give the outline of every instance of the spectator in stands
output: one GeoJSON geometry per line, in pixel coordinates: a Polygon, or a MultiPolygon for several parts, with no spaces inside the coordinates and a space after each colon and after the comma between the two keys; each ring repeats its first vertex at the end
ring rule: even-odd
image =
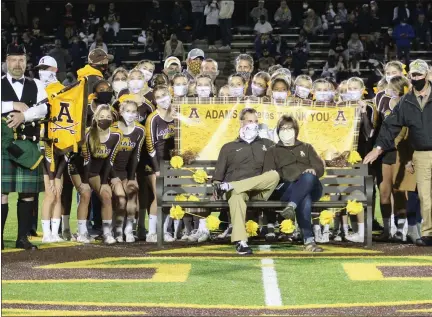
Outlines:
{"type": "Polygon", "coordinates": [[[120,23],[119,25],[120,18],[116,11],[115,10],[115,5],[114,3],[110,3],[107,15],[104,18],[105,23],[104,26],[106,32],[110,31],[108,30],[113,30],[114,36],[115,37],[116,37],[120,29],[120,23]]]}
{"type": "Polygon", "coordinates": [[[24,32],[22,35],[22,43],[24,46],[26,50],[28,57],[30,58],[27,60],[35,65],[42,55],[41,46],[41,44],[32,37],[29,32],[24,32]]]}
{"type": "Polygon", "coordinates": [[[369,9],[369,5],[367,4],[363,4],[362,8],[357,18],[358,28],[359,35],[360,34],[368,34],[371,32],[371,28],[372,18],[371,13],[369,9]]]}
{"type": "Polygon", "coordinates": [[[404,20],[408,21],[410,19],[411,15],[410,11],[408,7],[408,1],[404,0],[406,1],[402,1],[399,5],[394,8],[393,13],[393,22],[396,26],[397,25],[402,21],[404,20]]]}
{"type": "Polygon", "coordinates": [[[337,57],[334,55],[330,55],[324,67],[322,72],[321,77],[329,77],[334,78],[337,82],[338,80],[338,75],[340,71],[345,71],[345,66],[343,62],[343,57],[341,56],[337,57]]]}
{"type": "Polygon", "coordinates": [[[207,1],[205,0],[193,0],[195,1],[191,1],[193,22],[194,23],[193,28],[192,40],[198,39],[202,39],[204,34],[203,32],[204,26],[204,10],[207,3],[207,1]]]}
{"type": "Polygon", "coordinates": [[[40,21],[39,17],[35,17],[32,19],[32,23],[30,29],[31,35],[36,39],[40,39],[43,33],[40,26],[40,21]]]}
{"type": "Polygon", "coordinates": [[[347,22],[348,14],[348,12],[343,2],[338,2],[337,5],[337,10],[335,20],[338,19],[342,24],[347,22]]]}
{"type": "Polygon", "coordinates": [[[88,54],[87,46],[84,41],[80,40],[81,39],[77,36],[72,37],[72,41],[71,45],[69,49],[69,53],[71,57],[72,66],[72,70],[75,74],[78,69],[79,69],[85,66],[85,59],[88,54]]]}
{"type": "Polygon", "coordinates": [[[277,172],[273,171],[263,172],[265,154],[273,144],[271,140],[258,137],[259,130],[258,125],[258,117],[255,109],[245,108],[240,114],[240,127],[239,138],[232,142],[225,144],[220,151],[216,166],[214,175],[212,180],[215,188],[215,196],[219,199],[223,199],[224,193],[230,207],[232,227],[231,241],[236,243],[236,249],[237,253],[243,255],[252,254],[252,249],[248,246],[247,241],[248,237],[245,226],[246,218],[246,200],[268,200],[279,181],[279,176],[277,172]],[[237,153],[233,157],[232,153],[237,153]]]}
{"type": "Polygon", "coordinates": [[[272,34],[270,33],[274,30],[273,29],[271,25],[266,19],[264,15],[261,15],[259,20],[255,25],[254,30],[256,35],[258,36],[264,34],[272,34]]]}
{"type": "Polygon", "coordinates": [[[322,15],[322,22],[323,30],[326,31],[331,34],[333,32],[335,21],[336,14],[334,10],[333,5],[331,2],[327,2],[326,4],[326,8],[325,13],[326,14],[322,15]]]}
{"type": "Polygon", "coordinates": [[[345,38],[345,34],[343,30],[339,28],[336,32],[336,36],[333,36],[333,37],[330,42],[330,46],[329,55],[331,55],[342,56],[347,62],[349,59],[349,52],[346,39],[345,38]]]}
{"type": "Polygon", "coordinates": [[[269,34],[257,34],[257,36],[255,40],[255,51],[256,59],[259,59],[264,56],[267,57],[269,56],[270,52],[273,52],[273,43],[269,34]]]}
{"type": "Polygon", "coordinates": [[[188,22],[188,13],[184,7],[182,1],[176,1],[175,4],[174,9],[173,9],[171,18],[172,24],[173,29],[177,32],[179,32],[184,29],[188,22]]]}
{"type": "Polygon", "coordinates": [[[165,16],[160,7],[159,1],[155,0],[153,0],[152,3],[152,7],[151,9],[147,11],[147,21],[149,25],[154,24],[156,29],[160,26],[164,24],[166,21],[165,16]]]}
{"type": "Polygon", "coordinates": [[[61,38],[63,47],[68,48],[70,45],[72,41],[73,36],[75,36],[76,35],[75,28],[71,26],[68,26],[64,28],[64,33],[61,38]]]}
{"type": "Polygon", "coordinates": [[[96,36],[96,38],[94,42],[91,45],[89,49],[91,51],[95,49],[96,48],[100,48],[106,52],[107,54],[108,52],[108,48],[106,44],[104,42],[102,36],[96,36]]]}
{"type": "Polygon", "coordinates": [[[175,75],[181,73],[181,64],[180,60],[176,57],[175,56],[171,56],[166,59],[164,63],[164,68],[162,72],[167,76],[170,81],[174,78],[175,75]]]}
{"type": "Polygon", "coordinates": [[[196,48],[191,50],[188,54],[187,61],[186,59],[187,69],[182,72],[188,77],[188,80],[192,80],[196,78],[196,76],[200,73],[201,69],[201,66],[202,62],[205,58],[204,52],[200,49],[196,48]]]}
{"type": "Polygon", "coordinates": [[[352,33],[358,33],[358,25],[355,19],[355,15],[352,13],[348,15],[347,22],[343,24],[343,29],[345,33],[345,39],[349,39],[351,37],[352,33]]]}
{"type": "Polygon", "coordinates": [[[308,9],[307,13],[307,17],[304,19],[302,28],[304,32],[305,32],[307,37],[312,37],[316,35],[317,33],[322,31],[322,22],[320,17],[316,15],[314,10],[310,9],[308,9]]]}
{"type": "Polygon", "coordinates": [[[201,69],[200,73],[210,77],[212,80],[212,82],[214,85],[218,75],[219,75],[218,64],[214,59],[208,58],[204,60],[201,65],[201,69]]]}
{"type": "Polygon", "coordinates": [[[401,20],[400,25],[397,25],[393,31],[393,37],[395,41],[397,50],[397,56],[399,60],[404,59],[404,64],[409,64],[410,57],[409,57],[411,46],[411,40],[415,38],[415,35],[413,27],[407,23],[407,18],[401,20]]]}
{"type": "Polygon", "coordinates": [[[159,46],[157,42],[155,40],[154,36],[152,32],[147,32],[146,44],[144,52],[141,57],[141,59],[155,60],[159,60],[159,46]]]}
{"type": "Polygon", "coordinates": [[[393,59],[396,55],[396,46],[394,42],[393,35],[393,30],[390,26],[385,33],[383,35],[384,55],[384,62],[386,62],[393,59]]]}
{"type": "Polygon", "coordinates": [[[231,26],[232,22],[231,21],[234,10],[235,5],[233,0],[221,0],[220,3],[219,21],[221,33],[222,40],[222,44],[223,46],[219,49],[230,49],[232,39],[231,30],[231,26]]]}
{"type": "Polygon", "coordinates": [[[57,39],[55,41],[55,48],[49,51],[48,55],[52,57],[56,60],[57,64],[57,68],[58,70],[56,74],[59,81],[62,82],[65,80],[66,76],[67,64],[71,62],[71,58],[68,51],[62,47],[62,45],[61,40],[57,39]]]}
{"type": "Polygon", "coordinates": [[[79,35],[81,39],[87,46],[94,41],[95,31],[94,25],[92,24],[90,20],[86,19],[83,19],[83,21],[79,35]]]}
{"type": "Polygon", "coordinates": [[[287,32],[292,19],[292,14],[290,9],[287,4],[287,0],[282,0],[280,6],[276,11],[274,17],[274,19],[278,26],[281,27],[282,32],[285,33],[287,32]]]}
{"type": "Polygon", "coordinates": [[[359,38],[359,36],[357,33],[353,33],[351,36],[351,37],[347,44],[348,49],[350,58],[355,57],[359,60],[361,59],[364,49],[363,45],[359,38]]]}
{"type": "Polygon", "coordinates": [[[376,36],[380,34],[381,33],[374,33],[367,36],[365,54],[365,59],[378,59],[380,54],[381,55],[383,51],[384,46],[383,48],[382,42],[379,41],[379,37],[376,36]]]}
{"type": "Polygon", "coordinates": [[[2,28],[4,28],[9,25],[11,15],[10,14],[9,10],[7,9],[6,4],[5,2],[1,2],[1,24],[2,28]]]}
{"type": "Polygon", "coordinates": [[[262,15],[264,15],[266,21],[268,21],[268,12],[266,8],[264,8],[264,5],[265,1],[263,0],[259,0],[258,2],[258,6],[253,8],[250,13],[250,17],[253,19],[253,23],[255,24],[258,23],[261,18],[262,15]]]}
{"type": "Polygon", "coordinates": [[[46,35],[51,32],[52,32],[54,28],[58,27],[59,22],[59,18],[57,13],[51,8],[50,4],[46,4],[45,6],[45,10],[43,14],[43,18],[40,22],[42,29],[46,35]]]}
{"type": "Polygon", "coordinates": [[[306,67],[309,54],[310,50],[310,46],[306,38],[303,34],[300,34],[299,37],[298,41],[294,47],[292,53],[292,66],[294,70],[294,75],[297,76],[301,74],[302,73],[302,69],[306,67]]]}
{"type": "Polygon", "coordinates": [[[424,46],[426,50],[430,50],[431,38],[431,27],[429,22],[425,18],[425,14],[422,12],[420,12],[414,25],[415,36],[415,40],[414,41],[416,49],[420,48],[420,42],[424,42],[424,46]]]}
{"type": "Polygon", "coordinates": [[[204,14],[206,17],[206,25],[208,40],[209,49],[216,49],[216,47],[214,46],[217,34],[218,27],[219,23],[219,5],[216,0],[212,0],[210,3],[205,6],[204,14]]]}
{"type": "Polygon", "coordinates": [[[239,55],[238,55],[235,62],[235,66],[237,74],[240,74],[244,79],[246,83],[246,96],[250,96],[252,94],[251,87],[252,76],[251,76],[254,69],[254,61],[252,57],[250,55],[246,54],[241,54],[239,55]]]}
{"type": "Polygon", "coordinates": [[[170,56],[174,56],[181,60],[185,60],[185,52],[184,47],[182,42],[177,39],[177,35],[175,34],[171,34],[170,40],[169,40],[165,43],[164,54],[164,59],[166,59],[170,56]]]}
{"type": "Polygon", "coordinates": [[[137,41],[145,46],[146,46],[147,42],[147,35],[146,30],[142,26],[141,32],[138,36],[138,37],[137,41]]]}
{"type": "Polygon", "coordinates": [[[76,24],[76,22],[72,12],[73,6],[71,3],[67,3],[65,6],[65,13],[63,17],[63,25],[64,27],[71,26],[75,26],[76,24]]]}

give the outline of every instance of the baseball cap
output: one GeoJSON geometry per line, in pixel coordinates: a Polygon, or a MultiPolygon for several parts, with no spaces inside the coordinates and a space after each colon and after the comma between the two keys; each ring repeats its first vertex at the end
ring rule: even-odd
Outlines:
{"type": "Polygon", "coordinates": [[[97,48],[89,52],[88,59],[88,63],[97,65],[108,64],[109,61],[113,60],[113,55],[107,54],[103,49],[97,48]]]}
{"type": "Polygon", "coordinates": [[[35,68],[37,69],[41,68],[45,68],[42,66],[49,67],[53,67],[58,68],[56,60],[53,57],[49,56],[45,56],[41,58],[38,64],[35,68]]]}
{"type": "Polygon", "coordinates": [[[415,60],[409,64],[409,73],[411,74],[413,73],[426,74],[424,75],[428,74],[429,68],[428,64],[423,60],[419,59],[417,59],[415,60]]]}
{"type": "Polygon", "coordinates": [[[192,59],[192,60],[198,57],[202,57],[204,60],[205,56],[203,50],[196,48],[194,49],[192,49],[188,54],[188,59],[192,59]]]}
{"type": "Polygon", "coordinates": [[[164,65],[164,69],[167,69],[170,65],[175,64],[179,64],[177,65],[181,66],[181,62],[180,61],[177,57],[172,56],[170,57],[169,57],[165,60],[164,65]]]}

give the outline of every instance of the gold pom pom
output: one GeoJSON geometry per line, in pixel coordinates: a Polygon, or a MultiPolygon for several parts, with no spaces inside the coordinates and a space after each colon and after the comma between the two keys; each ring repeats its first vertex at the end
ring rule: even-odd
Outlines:
{"type": "Polygon", "coordinates": [[[199,202],[200,200],[197,196],[193,195],[190,195],[188,199],[186,199],[190,202],[199,202]]]}
{"type": "Polygon", "coordinates": [[[181,220],[184,216],[185,212],[183,211],[182,207],[177,205],[175,206],[173,205],[170,210],[170,216],[175,220],[181,220]]]}
{"type": "Polygon", "coordinates": [[[360,155],[357,151],[351,151],[348,158],[347,162],[351,164],[356,164],[362,161],[362,157],[360,155]]]}
{"type": "Polygon", "coordinates": [[[188,201],[188,200],[187,196],[183,195],[184,194],[180,194],[175,196],[175,201],[188,201]]]}
{"type": "Polygon", "coordinates": [[[259,226],[255,221],[250,220],[246,222],[246,231],[249,237],[253,237],[258,235],[257,233],[259,226]]]}
{"type": "Polygon", "coordinates": [[[218,217],[211,215],[209,215],[206,219],[206,225],[209,231],[214,231],[219,229],[219,226],[221,222],[218,217]]]}
{"type": "Polygon", "coordinates": [[[363,204],[358,202],[355,200],[348,200],[348,202],[346,208],[347,212],[351,215],[356,215],[362,212],[363,210],[363,204]]]}
{"type": "Polygon", "coordinates": [[[177,169],[183,167],[184,163],[183,158],[179,156],[176,156],[172,157],[170,161],[170,165],[175,169],[177,169]]]}
{"type": "Polygon", "coordinates": [[[323,195],[319,201],[326,202],[326,201],[330,201],[331,199],[330,195],[324,195],[324,197],[323,195]]]}
{"type": "Polygon", "coordinates": [[[321,225],[329,225],[332,221],[335,215],[332,211],[327,210],[323,210],[320,214],[319,219],[321,225]]]}
{"type": "Polygon", "coordinates": [[[293,233],[295,229],[295,226],[292,220],[290,219],[286,219],[284,220],[283,220],[280,226],[280,230],[282,233],[289,234],[293,233]]]}
{"type": "Polygon", "coordinates": [[[208,176],[206,172],[204,170],[200,169],[193,174],[193,178],[196,183],[203,184],[208,180],[208,176]]]}

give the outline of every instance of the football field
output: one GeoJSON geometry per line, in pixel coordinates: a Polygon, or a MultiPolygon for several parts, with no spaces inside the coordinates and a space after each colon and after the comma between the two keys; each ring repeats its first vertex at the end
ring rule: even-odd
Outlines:
{"type": "MultiPolygon", "coordinates": [[[[9,248],[2,252],[2,316],[70,316],[199,315],[205,316],[224,315],[311,315],[432,316],[432,258],[431,249],[395,244],[375,244],[371,250],[358,245],[344,243],[325,245],[323,254],[312,254],[304,252],[300,244],[278,243],[270,245],[258,241],[252,245],[255,255],[247,257],[238,256],[231,244],[194,244],[174,243],[160,250],[143,242],[108,246],[97,243],[86,245],[68,242],[62,244],[44,245],[40,251],[19,251],[9,248]]],[[[12,246],[15,236],[12,209],[5,233],[8,247],[12,246]]],[[[38,244],[41,237],[31,240],[38,244]]]]}

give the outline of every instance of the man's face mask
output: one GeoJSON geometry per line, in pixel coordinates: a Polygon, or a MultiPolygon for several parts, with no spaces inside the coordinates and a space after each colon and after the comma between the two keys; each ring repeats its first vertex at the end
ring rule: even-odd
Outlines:
{"type": "Polygon", "coordinates": [[[258,124],[254,123],[252,123],[242,127],[240,130],[240,138],[245,141],[245,142],[250,143],[258,136],[259,131],[258,124]]]}
{"type": "Polygon", "coordinates": [[[198,58],[195,59],[190,61],[188,65],[189,71],[195,76],[199,74],[200,72],[202,61],[198,58]]]}
{"type": "Polygon", "coordinates": [[[422,91],[426,84],[426,78],[421,78],[423,79],[414,80],[416,79],[411,79],[411,82],[413,86],[416,91],[422,91]]]}
{"type": "Polygon", "coordinates": [[[245,81],[249,81],[251,74],[251,72],[241,71],[236,73],[240,74],[245,81]]]}
{"type": "Polygon", "coordinates": [[[198,86],[197,85],[196,90],[198,97],[202,98],[206,98],[210,96],[211,91],[211,87],[207,86],[198,86]]]}
{"type": "Polygon", "coordinates": [[[39,77],[40,79],[44,84],[46,86],[49,84],[57,81],[56,74],[55,72],[46,70],[39,70],[39,77]]]}

